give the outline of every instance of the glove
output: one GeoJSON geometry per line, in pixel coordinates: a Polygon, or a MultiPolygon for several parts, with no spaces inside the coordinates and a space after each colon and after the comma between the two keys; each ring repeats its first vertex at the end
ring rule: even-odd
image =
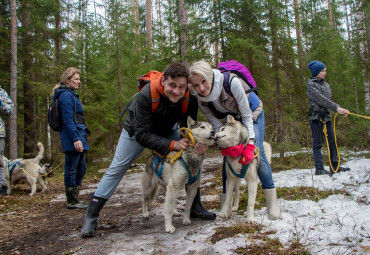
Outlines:
{"type": "Polygon", "coordinates": [[[244,146],[245,145],[241,144],[240,145],[229,147],[221,150],[222,155],[225,156],[237,157],[241,156],[241,154],[244,148],[244,146]]]}
{"type": "Polygon", "coordinates": [[[244,150],[243,151],[241,155],[241,159],[239,161],[240,164],[249,164],[252,160],[254,157],[254,151],[256,147],[255,145],[251,144],[248,143],[244,150]]]}

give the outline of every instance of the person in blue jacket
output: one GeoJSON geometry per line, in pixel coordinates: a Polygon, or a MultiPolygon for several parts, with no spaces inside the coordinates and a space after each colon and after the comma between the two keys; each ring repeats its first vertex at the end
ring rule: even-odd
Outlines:
{"type": "Polygon", "coordinates": [[[80,82],[80,70],[74,67],[69,67],[62,75],[62,81],[53,88],[53,99],[59,99],[59,105],[63,121],[63,127],[60,133],[60,137],[64,154],[65,152],[65,165],[64,180],[67,205],[67,209],[87,208],[87,205],[83,204],[78,198],[78,196],[82,181],[87,169],[85,158],[85,154],[90,148],[87,142],[87,135],[89,132],[84,122],[83,112],[83,108],[78,95],[75,91],[79,88],[80,82]]]}

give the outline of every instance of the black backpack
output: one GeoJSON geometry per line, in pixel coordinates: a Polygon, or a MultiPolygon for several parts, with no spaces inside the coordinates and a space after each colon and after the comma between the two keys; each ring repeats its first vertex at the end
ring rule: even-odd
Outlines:
{"type": "MultiPolygon", "coordinates": [[[[59,104],[59,97],[56,97],[51,104],[48,109],[48,123],[51,128],[55,131],[56,131],[60,132],[63,128],[63,120],[61,110],[59,104]]],[[[75,111],[74,112],[76,111],[76,104],[75,99],[73,93],[72,95],[74,103],[74,107],[75,111]]],[[[63,93],[65,92],[62,92],[59,96],[63,93]]]]}

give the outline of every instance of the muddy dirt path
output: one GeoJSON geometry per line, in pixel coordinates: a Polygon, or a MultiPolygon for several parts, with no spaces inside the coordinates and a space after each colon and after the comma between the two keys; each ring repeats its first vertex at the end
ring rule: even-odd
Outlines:
{"type": "MultiPolygon", "coordinates": [[[[135,169],[130,169],[127,175],[122,180],[116,191],[100,213],[97,235],[93,238],[87,239],[80,238],[79,233],[87,210],[66,210],[62,184],[54,182],[49,178],[49,190],[45,193],[37,193],[32,198],[28,194],[28,188],[26,184],[15,190],[13,195],[1,201],[0,206],[4,208],[13,207],[0,215],[1,222],[0,227],[1,233],[0,254],[135,254],[167,254],[177,252],[183,254],[183,250],[195,251],[200,249],[197,244],[203,241],[192,239],[192,233],[204,232],[206,239],[212,230],[209,226],[214,226],[215,222],[193,219],[192,224],[188,226],[181,226],[182,216],[174,216],[174,225],[177,229],[175,234],[169,234],[165,232],[164,225],[163,210],[164,194],[162,190],[158,198],[159,203],[151,212],[151,217],[147,219],[143,218],[141,212],[141,196],[140,165],[135,169]]],[[[206,159],[203,165],[202,180],[202,195],[203,204],[212,211],[217,212],[219,207],[217,195],[212,182],[215,174],[221,165],[221,157],[206,159]]],[[[89,194],[95,191],[98,180],[93,183],[85,184],[80,194],[83,201],[88,201],[89,194]]],[[[184,205],[185,191],[180,194],[177,209],[181,212],[184,205]]],[[[199,239],[199,233],[195,238],[199,239]]]]}

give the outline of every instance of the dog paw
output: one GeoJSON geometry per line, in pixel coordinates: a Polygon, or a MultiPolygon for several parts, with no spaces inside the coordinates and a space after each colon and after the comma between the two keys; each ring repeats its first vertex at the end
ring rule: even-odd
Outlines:
{"type": "Polygon", "coordinates": [[[247,223],[250,223],[251,224],[255,222],[254,219],[254,217],[247,217],[247,223]]]}
{"type": "Polygon", "coordinates": [[[189,226],[191,224],[191,220],[189,219],[183,219],[182,224],[182,225],[187,226],[189,226]]]}
{"type": "Polygon", "coordinates": [[[233,212],[237,212],[238,211],[238,207],[240,206],[233,206],[232,209],[233,212]]]}
{"type": "Polygon", "coordinates": [[[174,233],[176,229],[174,226],[169,226],[167,227],[166,228],[166,232],[170,233],[174,233]]]}
{"type": "Polygon", "coordinates": [[[219,215],[220,218],[224,220],[228,219],[230,217],[230,213],[229,215],[226,211],[221,211],[219,215]]]}
{"type": "Polygon", "coordinates": [[[175,208],[173,213],[175,217],[176,216],[181,216],[181,214],[182,213],[178,212],[175,208]]]}
{"type": "Polygon", "coordinates": [[[143,216],[144,218],[148,218],[149,216],[149,212],[143,212],[143,216]]]}

